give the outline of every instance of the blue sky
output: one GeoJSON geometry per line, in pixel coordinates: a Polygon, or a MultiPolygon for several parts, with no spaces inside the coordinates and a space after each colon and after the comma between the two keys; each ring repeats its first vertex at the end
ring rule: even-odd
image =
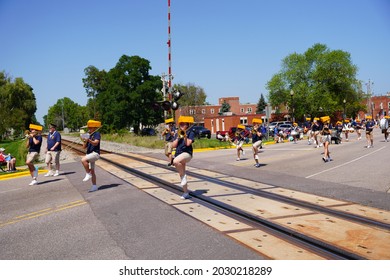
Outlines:
{"type": "MultiPolygon", "coordinates": [[[[390,0],[267,0],[171,0],[172,72],[174,76],[173,82],[183,84],[192,83],[203,88],[207,95],[207,102],[217,104],[219,97],[239,96],[241,103],[257,103],[262,92],[267,97],[266,83],[280,68],[282,59],[294,52],[302,53],[317,43],[326,44],[331,50],[340,49],[350,53],[354,64],[359,68],[357,78],[367,83],[369,79],[373,82],[372,89],[375,95],[383,95],[390,91],[390,0]]],[[[39,121],[60,98],[67,97],[81,105],[86,105],[87,97],[82,82],[85,68],[91,65],[107,71],[114,67],[122,55],[138,55],[150,61],[153,76],[168,72],[167,22],[168,0],[114,0],[110,1],[88,0],[0,0],[0,24],[1,28],[0,59],[0,71],[5,70],[12,78],[21,77],[34,88],[38,109],[36,115],[39,121]]]]}

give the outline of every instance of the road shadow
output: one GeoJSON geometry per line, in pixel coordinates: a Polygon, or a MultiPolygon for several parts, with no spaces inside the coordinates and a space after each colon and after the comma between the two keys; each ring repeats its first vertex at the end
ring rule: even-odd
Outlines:
{"type": "Polygon", "coordinates": [[[103,185],[98,188],[98,190],[101,190],[113,188],[120,186],[122,184],[111,184],[107,185],[103,185]]]}

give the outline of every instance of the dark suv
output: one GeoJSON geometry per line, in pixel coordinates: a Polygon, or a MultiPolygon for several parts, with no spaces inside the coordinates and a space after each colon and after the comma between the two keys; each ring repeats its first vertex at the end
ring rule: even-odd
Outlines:
{"type": "Polygon", "coordinates": [[[141,136],[155,136],[156,134],[156,130],[152,128],[143,128],[141,131],[141,136]]]}
{"type": "Polygon", "coordinates": [[[207,137],[209,140],[211,137],[211,131],[206,128],[202,126],[194,126],[190,129],[195,133],[195,137],[197,137],[199,139],[203,137],[207,137]]]}

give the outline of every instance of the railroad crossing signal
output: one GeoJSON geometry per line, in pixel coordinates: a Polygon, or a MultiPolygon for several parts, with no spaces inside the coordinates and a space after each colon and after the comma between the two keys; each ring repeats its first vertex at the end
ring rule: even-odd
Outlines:
{"type": "Polygon", "coordinates": [[[153,107],[155,110],[164,109],[162,110],[167,111],[171,110],[176,111],[179,107],[179,105],[178,100],[185,94],[177,90],[172,94],[173,100],[171,101],[166,100],[164,101],[158,101],[154,102],[153,107]]]}

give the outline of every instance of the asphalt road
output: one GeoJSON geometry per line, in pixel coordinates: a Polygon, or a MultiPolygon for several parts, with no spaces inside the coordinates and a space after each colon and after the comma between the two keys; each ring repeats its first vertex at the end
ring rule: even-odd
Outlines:
{"type": "MultiPolygon", "coordinates": [[[[58,177],[39,177],[40,184],[36,186],[27,186],[32,178],[26,177],[0,181],[0,259],[41,259],[45,260],[82,259],[103,259],[107,260],[130,259],[144,260],[149,259],[185,259],[262,259],[260,256],[227,237],[184,214],[178,212],[171,207],[99,168],[98,173],[99,192],[87,193],[91,183],[81,182],[84,175],[80,162],[62,164],[62,175],[58,177]]],[[[236,161],[235,149],[195,152],[190,166],[216,171],[269,184],[359,203],[384,209],[390,210],[390,183],[389,168],[390,142],[385,142],[382,134],[376,128],[375,133],[374,148],[367,149],[365,140],[357,140],[356,134],[352,134],[349,141],[339,145],[331,144],[330,151],[334,161],[325,163],[321,160],[323,149],[307,145],[307,141],[303,140],[296,143],[282,143],[265,146],[260,155],[261,168],[255,168],[250,146],[244,148],[246,152],[241,161],[236,161]]],[[[165,158],[162,152],[148,154],[152,157],[165,158]]]]}
{"type": "Polygon", "coordinates": [[[0,181],[0,260],[187,260],[262,259],[260,255],[198,221],[180,212],[133,186],[97,167],[99,191],[88,194],[90,183],[81,182],[85,174],[80,162],[62,164],[62,174],[57,177],[38,177],[39,184],[35,186],[27,186],[31,180],[30,176],[0,181]]]}
{"type": "Polygon", "coordinates": [[[356,202],[389,210],[390,206],[390,142],[386,142],[378,127],[374,132],[374,148],[364,148],[367,144],[363,134],[363,138],[358,141],[356,133],[349,134],[349,141],[341,144],[331,144],[329,148],[333,161],[324,163],[322,159],[323,147],[317,148],[313,145],[308,145],[307,140],[301,140],[296,144],[289,142],[266,145],[259,155],[260,168],[255,168],[253,156],[250,146],[244,147],[245,155],[241,157],[241,161],[237,161],[236,149],[230,149],[195,153],[190,165],[250,179],[275,186],[279,186],[340,199],[356,202]]]}

